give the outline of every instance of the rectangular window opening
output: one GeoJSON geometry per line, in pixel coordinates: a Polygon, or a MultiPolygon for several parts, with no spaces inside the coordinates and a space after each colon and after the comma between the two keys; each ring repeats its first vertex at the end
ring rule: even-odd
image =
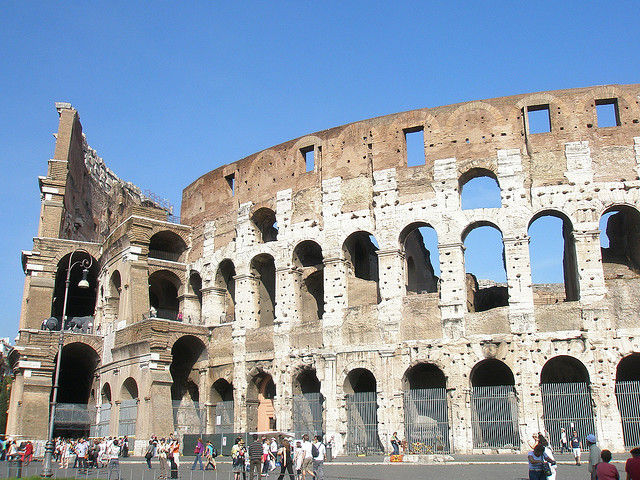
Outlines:
{"type": "Polygon", "coordinates": [[[235,195],[235,173],[232,173],[232,174],[225,176],[225,178],[228,184],[231,191],[232,196],[235,195]]]}
{"type": "Polygon", "coordinates": [[[527,107],[528,130],[530,134],[545,133],[551,132],[550,113],[550,109],[548,104],[544,105],[539,105],[527,107]]]}
{"type": "Polygon", "coordinates": [[[425,165],[424,138],[424,127],[416,127],[404,130],[407,155],[407,166],[411,167],[416,166],[425,165]]]}
{"type": "Polygon", "coordinates": [[[301,149],[300,151],[305,161],[306,172],[313,172],[315,169],[315,149],[313,145],[306,147],[301,149]]]}
{"type": "Polygon", "coordinates": [[[597,126],[600,128],[620,126],[618,103],[617,98],[613,98],[609,99],[601,99],[596,101],[597,126]]]}

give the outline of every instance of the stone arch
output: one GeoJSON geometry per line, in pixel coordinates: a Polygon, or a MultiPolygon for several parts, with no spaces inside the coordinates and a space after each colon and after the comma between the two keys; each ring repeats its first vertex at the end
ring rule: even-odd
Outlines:
{"type": "Polygon", "coordinates": [[[419,362],[408,368],[404,373],[402,382],[404,391],[421,389],[446,388],[447,382],[447,378],[442,369],[433,363],[427,362],[419,362]]]}
{"type": "Polygon", "coordinates": [[[111,388],[109,382],[106,382],[103,386],[101,390],[101,399],[102,403],[107,403],[105,402],[111,403],[112,401],[112,397],[111,388]]]}
{"type": "Polygon", "coordinates": [[[221,295],[220,309],[221,313],[220,323],[228,323],[234,321],[235,317],[235,279],[236,271],[233,261],[227,258],[221,261],[217,269],[215,276],[214,283],[221,295]]]}
{"type": "MultiPolygon", "coordinates": [[[[469,272],[469,266],[468,255],[472,257],[477,254],[480,259],[480,253],[484,254],[482,257],[486,259],[490,253],[485,250],[491,246],[485,241],[481,248],[483,248],[482,252],[475,252],[468,248],[465,251],[465,265],[467,296],[467,310],[470,312],[479,312],[489,310],[498,307],[507,306],[509,302],[508,286],[506,284],[506,264],[504,244],[502,240],[502,231],[495,223],[485,220],[471,222],[463,231],[461,237],[462,242],[465,243],[469,234],[474,230],[483,227],[490,227],[496,230],[500,236],[499,247],[501,251],[501,262],[504,275],[504,284],[501,281],[489,280],[483,285],[479,283],[475,273],[469,272]]],[[[495,272],[497,272],[501,269],[494,265],[495,272]]],[[[495,242],[499,242],[496,237],[495,242]]]]}
{"type": "Polygon", "coordinates": [[[267,207],[261,207],[254,212],[251,218],[251,220],[257,232],[258,237],[262,243],[277,241],[278,229],[275,211],[267,207]]]}
{"type": "Polygon", "coordinates": [[[636,207],[625,204],[610,204],[603,211],[600,217],[601,254],[605,279],[609,280],[619,278],[637,277],[640,273],[640,213],[636,207]],[[603,226],[607,242],[603,237],[603,226]]]}
{"type": "Polygon", "coordinates": [[[191,270],[187,287],[188,295],[185,295],[184,305],[181,313],[183,314],[183,320],[185,320],[189,323],[201,323],[202,309],[202,290],[203,284],[201,274],[196,270],[191,270]]]}
{"type": "Polygon", "coordinates": [[[264,371],[258,371],[250,377],[247,388],[246,400],[247,408],[247,423],[249,430],[256,431],[272,431],[276,429],[277,425],[276,414],[274,406],[274,401],[276,394],[276,387],[274,382],[272,376],[264,371]]]}
{"type": "Polygon", "coordinates": [[[438,247],[438,238],[436,230],[429,224],[425,222],[415,222],[406,226],[401,232],[399,236],[400,247],[405,257],[405,283],[407,292],[421,293],[433,293],[438,291],[438,285],[439,279],[436,275],[436,271],[433,265],[437,265],[438,271],[440,261],[438,247]],[[435,235],[435,255],[434,260],[432,263],[431,252],[426,246],[428,234],[435,235]]]}
{"type": "Polygon", "coordinates": [[[480,101],[471,101],[473,102],[466,103],[458,107],[450,113],[446,122],[446,128],[451,129],[455,126],[457,126],[459,121],[467,114],[476,111],[486,111],[491,118],[487,120],[486,124],[490,126],[492,125],[501,124],[502,122],[503,115],[498,108],[488,103],[480,101]]]}
{"type": "Polygon", "coordinates": [[[366,453],[380,451],[382,447],[378,434],[378,422],[377,411],[378,407],[377,396],[377,383],[376,378],[371,370],[364,368],[354,368],[349,371],[345,379],[344,386],[347,415],[347,451],[352,454],[362,448],[366,453]]]}
{"type": "Polygon", "coordinates": [[[184,263],[187,249],[187,243],[182,237],[173,231],[169,230],[161,230],[152,235],[149,240],[149,252],[148,257],[163,260],[184,263]]]}
{"type": "Polygon", "coordinates": [[[640,404],[640,353],[634,352],[622,358],[619,362],[616,369],[615,390],[617,403],[621,418],[624,444],[627,448],[636,446],[638,442],[638,436],[637,409],[640,404]]]}
{"type": "MultiPolygon", "coordinates": [[[[561,231],[563,240],[562,255],[562,263],[564,290],[564,300],[569,301],[575,301],[579,299],[579,282],[575,240],[573,234],[574,229],[570,218],[562,211],[551,209],[545,209],[535,213],[530,220],[527,229],[530,240],[529,246],[530,250],[536,246],[536,239],[534,235],[531,235],[531,227],[535,222],[544,217],[553,217],[558,219],[562,222],[561,231]]],[[[541,286],[536,286],[534,278],[532,287],[533,287],[534,298],[541,298],[545,303],[549,303],[548,299],[553,297],[553,291],[549,292],[545,292],[545,288],[541,286]]],[[[532,255],[529,256],[532,257],[531,265],[533,274],[534,264],[532,255]]],[[[544,234],[549,235],[548,227],[544,234]]],[[[547,284],[553,282],[541,282],[547,284]]]]}
{"type": "Polygon", "coordinates": [[[597,125],[596,120],[597,116],[594,102],[597,100],[614,98],[617,99],[621,126],[630,123],[634,117],[634,112],[637,118],[639,110],[636,100],[616,85],[602,85],[591,88],[581,96],[576,96],[575,103],[575,107],[577,111],[593,111],[594,126],[597,125]]]}
{"type": "Polygon", "coordinates": [[[198,337],[191,335],[183,335],[174,342],[171,349],[172,361],[169,370],[173,380],[171,391],[171,395],[172,401],[180,402],[186,398],[192,402],[199,402],[200,392],[199,393],[200,373],[200,369],[205,368],[208,358],[208,353],[204,342],[198,337]]]}
{"type": "Polygon", "coordinates": [[[312,322],[321,319],[324,313],[324,263],[322,248],[317,242],[310,240],[305,240],[298,243],[294,249],[292,257],[292,263],[300,273],[298,294],[299,308],[302,322],[312,322]]]}
{"type": "Polygon", "coordinates": [[[462,210],[480,208],[501,208],[501,186],[496,172],[487,166],[478,166],[469,169],[460,174],[458,182],[458,188],[460,193],[461,203],[462,210]],[[484,202],[480,205],[475,205],[475,200],[467,192],[471,190],[469,187],[465,191],[465,186],[475,184],[482,188],[489,188],[493,197],[491,202],[496,204],[485,204],[484,202]],[[487,179],[490,181],[484,181],[481,179],[487,179]]]}
{"type": "Polygon", "coordinates": [[[257,287],[255,293],[255,302],[258,307],[259,327],[273,325],[275,317],[276,271],[274,258],[269,254],[263,253],[255,256],[250,263],[251,272],[257,281],[257,287]]]}
{"type": "Polygon", "coordinates": [[[619,362],[616,369],[616,382],[631,381],[640,382],[640,353],[634,352],[623,357],[619,362]]]}
{"type": "Polygon", "coordinates": [[[181,279],[173,272],[168,270],[158,270],[149,275],[149,300],[151,308],[155,310],[156,317],[176,321],[180,308],[179,293],[182,287],[181,279]]]}
{"type": "Polygon", "coordinates": [[[489,358],[476,363],[472,369],[469,377],[472,387],[480,387],[502,385],[515,385],[515,378],[512,370],[507,364],[500,360],[493,358],[489,358]]]}
{"type": "Polygon", "coordinates": [[[68,328],[68,323],[71,318],[76,317],[94,316],[97,298],[98,284],[99,262],[89,253],[80,250],[63,255],[57,263],[53,296],[50,315],[61,320],[65,298],[65,288],[67,271],[70,257],[73,264],[69,280],[68,296],[66,310],[67,323],[64,328],[68,328]],[[89,282],[89,288],[80,288],[79,283],[84,277],[84,266],[75,262],[85,260],[92,262],[85,279],[89,282]]]}
{"type": "Polygon", "coordinates": [[[233,384],[228,381],[224,378],[218,378],[211,386],[209,394],[210,414],[209,422],[211,431],[215,433],[230,433],[234,431],[234,391],[233,384]]]}
{"type": "Polygon", "coordinates": [[[306,434],[311,437],[316,434],[323,432],[324,402],[324,397],[321,392],[321,383],[317,376],[316,368],[309,366],[300,369],[296,369],[293,379],[292,397],[293,417],[293,428],[297,438],[306,434]]]}
{"type": "Polygon", "coordinates": [[[139,400],[139,392],[136,380],[132,377],[129,377],[123,381],[120,390],[120,400],[119,413],[118,436],[135,436],[136,434],[137,417],[139,400]]]}
{"type": "Polygon", "coordinates": [[[127,377],[123,382],[121,386],[120,393],[120,400],[139,400],[139,393],[137,383],[133,377],[127,377]]]}
{"type": "Polygon", "coordinates": [[[352,233],[345,239],[342,248],[346,266],[348,286],[347,290],[348,306],[355,306],[379,303],[381,298],[379,291],[379,268],[377,252],[378,248],[374,237],[371,233],[364,231],[357,231],[352,233]]]}
{"type": "Polygon", "coordinates": [[[540,380],[541,384],[559,383],[582,383],[589,384],[590,380],[589,373],[586,367],[581,361],[574,357],[567,355],[559,355],[548,360],[543,367],[540,374],[540,380]]]}

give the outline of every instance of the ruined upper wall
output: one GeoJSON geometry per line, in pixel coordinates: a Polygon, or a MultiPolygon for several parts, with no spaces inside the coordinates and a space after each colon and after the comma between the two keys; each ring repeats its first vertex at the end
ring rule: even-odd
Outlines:
{"type": "MultiPolygon", "coordinates": [[[[42,182],[47,183],[55,179],[60,186],[64,185],[62,217],[59,223],[59,238],[93,242],[102,242],[118,224],[131,214],[131,209],[135,207],[144,207],[151,218],[167,218],[168,210],[142,194],[138,187],[117,177],[105,164],[103,160],[89,145],[83,132],[78,113],[69,103],[57,102],[56,107],[60,116],[60,120],[53,160],[50,161],[49,174],[42,182]]],[[[44,230],[50,232],[57,230],[56,225],[50,225],[44,230]]],[[[56,223],[57,218],[43,218],[43,221],[56,223]]]]}
{"type": "MultiPolygon", "coordinates": [[[[627,160],[634,157],[633,137],[640,133],[640,84],[601,86],[527,94],[410,111],[366,120],[319,132],[283,143],[207,173],[184,189],[182,204],[182,222],[197,227],[206,221],[228,217],[232,223],[239,205],[250,201],[257,206],[265,205],[275,210],[275,195],[277,191],[292,188],[294,198],[293,223],[313,214],[314,196],[318,196],[322,180],[339,176],[350,193],[345,202],[344,211],[371,207],[372,171],[397,168],[400,203],[435,195],[432,186],[435,160],[456,157],[460,176],[472,168],[483,168],[495,172],[497,149],[519,149],[522,154],[526,188],[568,182],[564,175],[566,170],[565,142],[589,141],[595,181],[624,181],[638,178],[634,165],[627,160]],[[407,168],[405,133],[417,128],[424,129],[425,165],[407,168]],[[619,115],[619,127],[597,128],[596,101],[616,99],[619,115]],[[548,105],[551,129],[548,133],[529,133],[526,110],[548,105]],[[314,171],[306,172],[303,150],[313,147],[316,159],[314,171]],[[234,193],[229,185],[233,177],[234,193]]],[[[216,235],[222,234],[219,221],[216,235]]],[[[229,225],[229,241],[234,229],[229,225]]]]}

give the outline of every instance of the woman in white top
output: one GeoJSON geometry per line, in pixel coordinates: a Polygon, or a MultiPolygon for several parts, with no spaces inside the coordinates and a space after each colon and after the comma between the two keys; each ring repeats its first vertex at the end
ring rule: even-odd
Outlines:
{"type": "Polygon", "coordinates": [[[539,435],[539,443],[545,447],[544,451],[544,455],[555,463],[550,463],[551,475],[547,476],[547,480],[556,480],[556,475],[557,465],[554,457],[553,452],[548,441],[543,435],[539,435]]]}

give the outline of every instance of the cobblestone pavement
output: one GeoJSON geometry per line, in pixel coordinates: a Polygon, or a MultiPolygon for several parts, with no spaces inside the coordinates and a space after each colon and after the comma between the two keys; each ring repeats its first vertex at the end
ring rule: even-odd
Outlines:
{"type": "MultiPolygon", "coordinates": [[[[469,479],[518,480],[528,478],[525,455],[508,455],[486,456],[476,456],[454,456],[455,461],[445,464],[421,465],[404,463],[400,464],[382,463],[383,457],[350,458],[346,457],[338,458],[334,462],[325,464],[325,480],[410,480],[421,479],[432,480],[454,479],[465,480],[469,479]]],[[[216,471],[190,470],[192,458],[184,457],[181,462],[180,480],[232,480],[231,466],[227,459],[222,458],[216,471]]],[[[149,471],[143,459],[134,458],[121,461],[121,480],[156,480],[159,473],[157,458],[152,462],[153,468],[149,471]]],[[[584,463],[577,467],[568,456],[559,458],[558,480],[585,480],[589,478],[584,463]]],[[[86,475],[80,475],[77,470],[55,470],[55,478],[71,478],[108,479],[107,469],[92,470],[86,475]]],[[[22,477],[40,475],[42,463],[36,462],[22,469],[22,477]]],[[[8,471],[6,462],[1,462],[0,467],[0,478],[15,478],[15,471],[8,471]]],[[[624,479],[624,456],[617,456],[615,464],[624,479]]],[[[280,471],[274,471],[259,480],[277,480],[280,471]]]]}

